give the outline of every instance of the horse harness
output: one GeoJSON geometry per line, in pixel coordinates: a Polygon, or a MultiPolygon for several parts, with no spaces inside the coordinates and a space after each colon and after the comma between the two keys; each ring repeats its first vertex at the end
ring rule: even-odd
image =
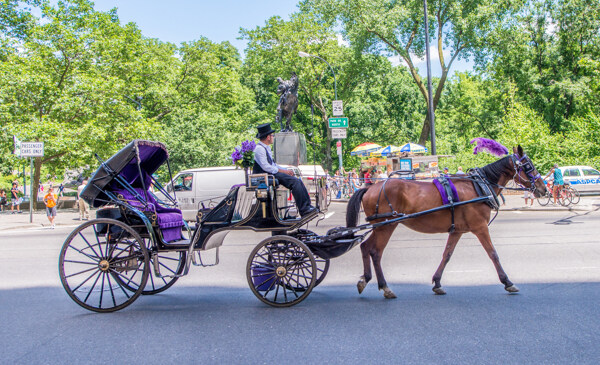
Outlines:
{"type": "MultiPolygon", "coordinates": [[[[470,169],[468,176],[463,177],[451,178],[445,175],[435,178],[433,181],[441,195],[444,208],[450,209],[451,215],[451,225],[448,231],[451,233],[455,231],[455,206],[460,200],[456,189],[452,181],[454,179],[467,179],[472,181],[475,190],[479,198],[486,197],[487,199],[482,201],[492,208],[496,210],[496,214],[489,224],[491,224],[497,215],[500,206],[497,194],[491,187],[480,168],[470,169]]],[[[375,214],[366,217],[366,221],[370,221],[383,218],[388,219],[400,218],[406,216],[406,214],[394,210],[385,189],[388,179],[381,186],[375,209],[375,214]],[[379,206],[382,194],[390,208],[390,212],[383,213],[379,213],[379,206]]]]}

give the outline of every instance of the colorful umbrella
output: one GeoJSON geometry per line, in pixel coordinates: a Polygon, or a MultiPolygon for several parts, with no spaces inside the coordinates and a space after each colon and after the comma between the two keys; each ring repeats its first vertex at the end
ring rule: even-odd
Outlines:
{"type": "Polygon", "coordinates": [[[428,149],[424,146],[418,144],[412,143],[407,143],[400,148],[400,152],[417,153],[423,153],[428,151],[428,149]]]}
{"type": "Polygon", "coordinates": [[[370,154],[372,152],[377,150],[381,148],[381,146],[375,143],[367,142],[366,142],[359,145],[352,150],[351,153],[352,156],[366,156],[370,154]]]}
{"type": "Polygon", "coordinates": [[[400,150],[400,147],[389,145],[387,146],[379,149],[371,153],[370,155],[374,157],[391,155],[391,154],[400,150]]]}

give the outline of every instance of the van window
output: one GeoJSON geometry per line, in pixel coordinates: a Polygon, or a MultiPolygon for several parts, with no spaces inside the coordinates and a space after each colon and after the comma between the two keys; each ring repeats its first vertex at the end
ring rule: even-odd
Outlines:
{"type": "Polygon", "coordinates": [[[193,173],[186,173],[178,176],[175,180],[173,184],[173,187],[175,191],[188,191],[192,190],[193,177],[193,173]]]}
{"type": "Polygon", "coordinates": [[[568,177],[578,177],[580,176],[579,169],[575,168],[571,168],[573,169],[566,169],[563,174],[563,176],[568,177]]]}
{"type": "Polygon", "coordinates": [[[600,172],[598,170],[587,168],[582,168],[583,174],[585,176],[600,175],[600,172]]]}

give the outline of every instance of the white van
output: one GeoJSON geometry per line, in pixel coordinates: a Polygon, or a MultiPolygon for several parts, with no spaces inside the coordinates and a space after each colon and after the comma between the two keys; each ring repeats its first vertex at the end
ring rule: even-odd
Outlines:
{"type": "Polygon", "coordinates": [[[324,177],[327,175],[321,165],[300,165],[296,167],[300,170],[302,180],[307,189],[310,194],[314,194],[316,190],[315,187],[315,182],[314,177],[324,177]]]}
{"type": "MultiPolygon", "coordinates": [[[[222,200],[234,185],[245,184],[244,169],[237,169],[233,166],[227,167],[213,167],[190,169],[181,171],[175,175],[172,182],[166,185],[166,189],[171,195],[175,195],[180,209],[182,210],[183,218],[188,221],[195,221],[198,210],[204,207],[213,207],[222,200]]],[[[162,194],[157,194],[159,198],[165,198],[160,196],[162,194]]]]}

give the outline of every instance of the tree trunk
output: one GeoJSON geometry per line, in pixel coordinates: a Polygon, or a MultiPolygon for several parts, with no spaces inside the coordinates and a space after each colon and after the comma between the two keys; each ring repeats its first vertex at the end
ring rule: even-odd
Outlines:
{"type": "Polygon", "coordinates": [[[33,185],[33,189],[31,192],[31,199],[30,204],[32,204],[33,210],[36,210],[39,187],[39,183],[40,179],[41,171],[42,160],[41,157],[35,157],[34,162],[33,185]]]}

